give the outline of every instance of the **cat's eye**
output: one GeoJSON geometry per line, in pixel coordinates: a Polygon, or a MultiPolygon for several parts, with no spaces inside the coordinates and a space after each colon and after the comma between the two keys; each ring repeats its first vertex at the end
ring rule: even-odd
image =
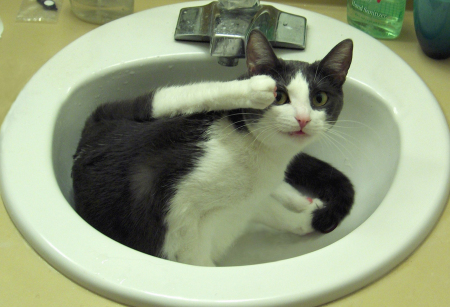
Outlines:
{"type": "Polygon", "coordinates": [[[319,107],[323,106],[327,103],[328,99],[328,97],[326,93],[324,92],[318,92],[313,98],[313,105],[317,107],[319,107]]]}
{"type": "Polygon", "coordinates": [[[277,90],[276,93],[275,103],[278,105],[282,105],[289,102],[289,98],[287,94],[285,92],[277,90]]]}

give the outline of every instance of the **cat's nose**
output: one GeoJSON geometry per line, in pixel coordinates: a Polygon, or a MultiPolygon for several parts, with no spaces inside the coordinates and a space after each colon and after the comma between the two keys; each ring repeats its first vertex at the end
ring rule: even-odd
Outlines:
{"type": "Polygon", "coordinates": [[[296,119],[298,122],[301,129],[302,129],[312,120],[308,117],[296,117],[296,119]]]}

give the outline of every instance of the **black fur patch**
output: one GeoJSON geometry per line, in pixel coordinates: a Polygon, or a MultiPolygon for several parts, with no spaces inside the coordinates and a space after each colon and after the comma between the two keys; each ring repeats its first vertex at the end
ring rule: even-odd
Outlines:
{"type": "Polygon", "coordinates": [[[149,254],[159,256],[165,233],[164,219],[167,210],[166,205],[174,194],[176,184],[192,169],[203,154],[202,143],[207,140],[205,132],[221,114],[209,113],[155,120],[150,117],[146,121],[145,112],[150,104],[142,104],[142,98],[132,102],[111,103],[99,107],[88,120],[82,134],[82,138],[76,152],[72,172],[76,210],[87,222],[102,233],[127,246],[149,254]]]}

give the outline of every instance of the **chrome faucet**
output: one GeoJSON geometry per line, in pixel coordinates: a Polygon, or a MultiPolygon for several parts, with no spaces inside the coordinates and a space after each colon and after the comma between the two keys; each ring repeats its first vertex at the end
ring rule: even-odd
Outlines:
{"type": "Polygon", "coordinates": [[[273,47],[277,47],[297,49],[304,49],[306,44],[306,18],[281,11],[270,5],[260,5],[259,0],[218,0],[204,6],[183,8],[180,12],[174,36],[176,40],[210,42],[210,52],[212,56],[218,57],[218,62],[225,66],[237,66],[239,58],[245,58],[245,49],[248,32],[256,28],[263,32],[273,47]]]}

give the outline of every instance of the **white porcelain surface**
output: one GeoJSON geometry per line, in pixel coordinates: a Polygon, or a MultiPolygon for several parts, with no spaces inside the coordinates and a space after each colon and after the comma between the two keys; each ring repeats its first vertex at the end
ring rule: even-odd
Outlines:
{"type": "Polygon", "coordinates": [[[3,23],[1,19],[0,20],[0,39],[2,34],[2,33],[4,29],[3,23]]]}
{"type": "Polygon", "coordinates": [[[355,184],[357,201],[351,214],[332,234],[301,237],[256,230],[242,238],[223,261],[221,265],[240,265],[215,268],[194,267],[158,259],[129,249],[105,237],[86,224],[71,208],[70,162],[85,119],[95,106],[105,101],[133,97],[149,90],[151,86],[213,79],[226,80],[243,73],[243,62],[236,68],[221,67],[208,56],[208,44],[176,42],[172,38],[180,7],[204,4],[196,2],[151,9],[107,24],[87,34],[64,49],[41,68],[25,87],[10,110],[1,130],[0,169],[2,196],[8,212],[21,233],[43,258],[67,276],[94,291],[121,302],[136,305],[150,305],[211,306],[226,303],[230,305],[278,306],[299,303],[314,305],[340,297],[378,278],[400,262],[419,245],[433,227],[443,208],[449,190],[450,148],[448,127],[436,101],[423,82],[402,60],[376,40],[342,23],[308,11],[281,5],[274,5],[282,10],[305,16],[308,20],[307,47],[306,51],[276,50],[282,58],[312,61],[321,58],[338,42],[349,37],[355,41],[354,58],[345,89],[346,103],[336,129],[347,135],[345,140],[335,136],[334,145],[324,141],[309,148],[308,152],[332,163],[348,175],[355,184]]]}

